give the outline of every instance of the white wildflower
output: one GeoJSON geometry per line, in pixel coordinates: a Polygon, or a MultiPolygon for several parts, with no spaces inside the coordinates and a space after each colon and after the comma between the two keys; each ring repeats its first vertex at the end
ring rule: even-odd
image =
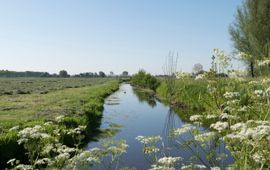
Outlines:
{"type": "Polygon", "coordinates": [[[228,122],[221,122],[219,121],[215,123],[210,125],[210,128],[212,128],[220,132],[228,128],[229,126],[228,122]]]}
{"type": "Polygon", "coordinates": [[[223,96],[227,99],[230,99],[237,98],[241,95],[240,94],[239,92],[226,92],[223,96]]]}
{"type": "Polygon", "coordinates": [[[33,166],[29,165],[20,164],[16,166],[15,169],[18,170],[33,170],[34,169],[33,166]]]}
{"type": "Polygon", "coordinates": [[[270,64],[270,60],[260,60],[262,61],[258,61],[258,66],[262,67],[265,66],[269,65],[270,64]]]}
{"type": "Polygon", "coordinates": [[[35,161],[35,165],[45,165],[49,163],[50,161],[50,159],[48,158],[41,158],[43,159],[39,159],[35,161]]]}
{"type": "Polygon", "coordinates": [[[207,114],[206,119],[214,119],[218,117],[218,115],[212,114],[210,115],[208,115],[207,114]]]}
{"type": "Polygon", "coordinates": [[[221,120],[225,120],[229,119],[233,120],[237,120],[239,117],[232,115],[230,115],[226,113],[221,113],[219,117],[221,120]]]}
{"type": "Polygon", "coordinates": [[[137,140],[142,143],[145,144],[155,143],[156,142],[161,140],[162,139],[159,135],[157,136],[137,136],[136,139],[137,140]]]}
{"type": "Polygon", "coordinates": [[[231,126],[230,129],[234,131],[237,131],[242,129],[247,126],[245,123],[239,122],[241,123],[237,123],[231,126]]]}
{"type": "Polygon", "coordinates": [[[175,168],[173,167],[167,167],[163,165],[151,165],[151,168],[148,170],[175,170],[175,168]]]}
{"type": "Polygon", "coordinates": [[[158,161],[158,163],[164,165],[169,165],[167,166],[172,165],[173,165],[177,162],[183,159],[180,157],[163,157],[164,158],[160,158],[158,161]]]}
{"type": "Polygon", "coordinates": [[[264,162],[268,159],[267,158],[266,159],[262,152],[255,152],[252,156],[252,158],[255,162],[260,163],[264,162]]]}
{"type": "Polygon", "coordinates": [[[194,164],[190,165],[183,165],[181,168],[181,170],[185,170],[196,169],[204,169],[208,168],[204,165],[198,164],[194,164]]]}
{"type": "Polygon", "coordinates": [[[96,164],[100,163],[100,159],[97,157],[89,157],[85,160],[89,163],[92,164],[96,164]]]}
{"type": "Polygon", "coordinates": [[[171,133],[172,133],[173,136],[179,136],[185,133],[190,132],[191,132],[196,129],[195,127],[190,124],[185,124],[183,127],[179,128],[172,129],[171,133]]]}
{"type": "Polygon", "coordinates": [[[144,151],[142,151],[146,154],[149,154],[156,153],[160,151],[160,149],[155,147],[156,146],[151,146],[149,147],[144,147],[144,151]]]}
{"type": "Polygon", "coordinates": [[[195,137],[194,137],[196,141],[202,142],[209,141],[215,137],[216,133],[214,132],[208,132],[206,133],[195,135],[195,137]]]}
{"type": "Polygon", "coordinates": [[[58,155],[54,158],[59,161],[60,160],[68,160],[70,158],[70,154],[68,153],[62,153],[58,155]]]}
{"type": "Polygon", "coordinates": [[[190,121],[192,121],[192,122],[201,120],[202,116],[203,115],[193,115],[190,117],[190,121]]]}
{"type": "Polygon", "coordinates": [[[246,106],[241,107],[238,111],[240,112],[244,112],[248,111],[248,107],[246,106]]]}
{"type": "Polygon", "coordinates": [[[55,119],[55,121],[59,123],[63,121],[64,117],[63,115],[59,115],[61,116],[57,116],[55,119]]]}
{"type": "Polygon", "coordinates": [[[262,97],[264,93],[263,90],[255,90],[254,93],[257,97],[262,97]]]}
{"type": "Polygon", "coordinates": [[[18,135],[20,138],[17,142],[19,143],[17,144],[25,143],[29,141],[30,140],[35,140],[45,138],[51,137],[46,133],[41,132],[45,130],[39,125],[37,125],[32,128],[28,127],[20,131],[19,131],[18,135]]]}
{"type": "Polygon", "coordinates": [[[205,74],[198,74],[195,78],[195,80],[201,80],[205,78],[205,74]]]}

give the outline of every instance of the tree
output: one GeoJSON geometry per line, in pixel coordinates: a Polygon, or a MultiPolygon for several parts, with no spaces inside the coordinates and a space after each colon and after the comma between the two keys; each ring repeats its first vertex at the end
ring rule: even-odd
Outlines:
{"type": "Polygon", "coordinates": [[[128,72],[127,71],[123,71],[122,74],[122,76],[126,76],[124,77],[128,76],[128,72]]]}
{"type": "Polygon", "coordinates": [[[237,52],[241,52],[240,59],[241,60],[248,64],[252,77],[255,77],[254,73],[255,65],[256,61],[268,58],[270,58],[270,0],[245,0],[240,8],[238,7],[235,18],[235,22],[229,27],[229,32],[235,48],[237,52]]]}
{"type": "Polygon", "coordinates": [[[106,74],[102,71],[99,72],[99,77],[106,77],[106,74]]]}
{"type": "Polygon", "coordinates": [[[193,71],[196,75],[197,74],[203,71],[203,65],[199,63],[198,63],[194,65],[193,67],[193,71]]]}
{"type": "Polygon", "coordinates": [[[110,71],[110,76],[113,77],[114,76],[114,72],[110,71]]]}
{"type": "Polygon", "coordinates": [[[149,73],[147,73],[143,70],[139,70],[139,72],[134,75],[133,76],[131,80],[132,84],[139,87],[144,88],[146,88],[151,89],[155,91],[158,86],[159,86],[159,82],[157,78],[153,76],[149,73]]]}
{"type": "Polygon", "coordinates": [[[68,77],[69,77],[69,76],[66,70],[61,70],[59,73],[60,78],[61,77],[65,77],[63,78],[68,77]]]}

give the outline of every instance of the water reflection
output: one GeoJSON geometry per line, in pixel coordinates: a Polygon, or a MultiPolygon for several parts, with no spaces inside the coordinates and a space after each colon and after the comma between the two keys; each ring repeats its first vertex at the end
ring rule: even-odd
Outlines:
{"type": "Polygon", "coordinates": [[[154,95],[149,92],[143,91],[139,89],[134,88],[133,92],[137,98],[138,98],[139,102],[143,103],[145,102],[150,106],[153,108],[157,105],[156,100],[154,96],[154,95]]]}
{"type": "MultiPolygon", "coordinates": [[[[135,167],[138,169],[150,169],[151,163],[144,158],[147,157],[143,153],[143,145],[134,139],[140,135],[144,136],[159,135],[162,137],[162,141],[158,146],[163,152],[158,156],[179,156],[183,157],[183,163],[188,165],[191,161],[199,163],[203,163],[209,166],[220,164],[229,165],[227,164],[234,162],[225,146],[221,141],[215,140],[210,142],[206,149],[204,149],[199,145],[190,141],[194,140],[194,136],[190,133],[185,134],[179,138],[172,138],[171,133],[172,129],[184,126],[188,120],[189,114],[192,110],[185,110],[174,112],[172,109],[156,100],[153,95],[145,92],[133,89],[130,85],[125,84],[120,87],[120,90],[107,98],[105,102],[101,128],[101,131],[105,132],[101,138],[116,140],[126,140],[129,146],[120,163],[119,167],[135,167]],[[216,159],[213,161],[208,161],[209,155],[214,157],[223,153],[228,154],[228,158],[224,160],[216,159]],[[216,152],[209,152],[214,150],[216,152]]],[[[88,149],[101,146],[102,141],[100,138],[99,142],[89,142],[88,149]]],[[[199,126],[199,130],[207,132],[207,130],[199,126]]]]}

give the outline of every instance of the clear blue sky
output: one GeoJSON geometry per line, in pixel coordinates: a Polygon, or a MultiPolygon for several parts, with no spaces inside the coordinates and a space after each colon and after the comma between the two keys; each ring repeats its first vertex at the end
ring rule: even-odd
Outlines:
{"type": "Polygon", "coordinates": [[[237,6],[241,4],[242,0],[126,0],[43,0],[0,0],[0,69],[4,69],[21,71],[26,70],[56,72],[64,68],[71,74],[90,71],[94,72],[102,70],[106,72],[112,71],[117,74],[125,70],[133,73],[142,68],[154,74],[162,74],[162,66],[165,61],[165,57],[171,50],[180,54],[178,70],[191,71],[194,64],[199,63],[203,64],[204,68],[209,69],[213,48],[219,48],[229,52],[233,50],[228,31],[229,24],[233,22],[237,6]]]}

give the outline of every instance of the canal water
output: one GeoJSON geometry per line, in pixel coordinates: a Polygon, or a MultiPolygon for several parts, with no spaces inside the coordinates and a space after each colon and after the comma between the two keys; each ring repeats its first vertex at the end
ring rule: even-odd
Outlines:
{"type": "MultiPolygon", "coordinates": [[[[127,149],[127,153],[125,153],[120,161],[117,165],[113,165],[114,169],[120,169],[124,167],[134,167],[140,170],[149,169],[151,165],[143,153],[143,145],[135,139],[138,136],[146,136],[159,135],[163,138],[160,147],[164,148],[164,153],[168,156],[180,156],[184,159],[182,163],[185,164],[189,164],[194,154],[192,151],[186,148],[176,147],[174,142],[168,137],[172,128],[177,128],[182,127],[185,123],[178,114],[177,114],[168,107],[154,98],[147,95],[147,94],[134,90],[132,86],[128,84],[122,84],[119,90],[108,97],[105,101],[101,129],[106,129],[114,127],[117,127],[110,137],[104,138],[100,137],[96,142],[91,141],[87,146],[89,150],[94,147],[99,147],[101,143],[107,140],[125,140],[129,146],[127,149]]],[[[230,155],[223,161],[217,161],[216,163],[220,165],[227,165],[233,162],[233,159],[225,148],[224,143],[217,147],[216,152],[223,153],[230,155]]],[[[201,161],[196,160],[200,165],[202,161],[207,164],[206,155],[200,150],[201,161]]],[[[89,169],[105,169],[100,167],[93,167],[89,169]]],[[[201,128],[198,130],[206,131],[206,129],[201,128]]]]}

